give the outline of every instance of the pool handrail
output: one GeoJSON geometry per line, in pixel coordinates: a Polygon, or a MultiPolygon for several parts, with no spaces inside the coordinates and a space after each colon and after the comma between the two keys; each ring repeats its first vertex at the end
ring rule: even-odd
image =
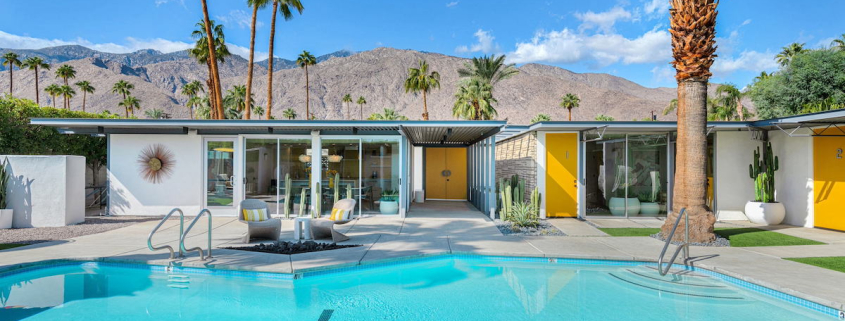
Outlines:
{"type": "Polygon", "coordinates": [[[193,251],[198,251],[202,261],[212,257],[211,253],[212,247],[212,215],[209,209],[202,209],[199,213],[182,233],[180,237],[179,248],[180,246],[180,251],[188,252],[193,251]],[[201,248],[202,247],[195,247],[190,249],[186,249],[184,242],[187,235],[193,227],[197,222],[204,214],[207,214],[208,220],[208,249],[207,256],[205,256],[201,248]]]}
{"type": "MultiPolygon", "coordinates": [[[[171,217],[173,213],[178,212],[180,217],[180,236],[182,235],[184,227],[184,215],[183,211],[179,208],[174,208],[166,215],[162,219],[154,228],[150,233],[147,240],[147,246],[151,251],[155,251],[163,249],[168,249],[170,253],[169,259],[174,259],[175,257],[174,249],[169,245],[165,245],[158,247],[154,247],[152,244],[152,237],[163,224],[171,217]]],[[[184,257],[184,253],[180,247],[179,252],[180,257],[184,257]]]]}
{"type": "Polygon", "coordinates": [[[684,252],[685,265],[689,257],[689,216],[686,212],[686,208],[682,208],[678,215],[671,231],[667,237],[664,245],[658,259],[658,270],[661,276],[665,276],[671,268],[681,250],[685,251],[684,252]],[[684,242],[678,246],[665,269],[663,267],[663,260],[669,245],[673,238],[677,228],[682,218],[685,220],[685,233],[684,242]]]}

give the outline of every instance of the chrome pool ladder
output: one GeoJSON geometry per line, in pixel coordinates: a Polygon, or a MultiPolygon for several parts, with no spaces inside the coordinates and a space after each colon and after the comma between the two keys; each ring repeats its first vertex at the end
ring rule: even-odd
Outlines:
{"type": "MultiPolygon", "coordinates": [[[[170,253],[170,259],[174,259],[175,257],[174,249],[169,245],[165,245],[158,247],[154,247],[152,244],[152,237],[157,231],[174,213],[178,212],[180,217],[180,226],[179,224],[180,232],[179,231],[180,238],[183,233],[184,225],[184,215],[181,209],[177,208],[174,208],[166,215],[163,218],[154,228],[150,233],[147,240],[147,246],[151,251],[155,251],[163,249],[168,249],[170,253]]],[[[184,253],[180,247],[179,252],[179,256],[183,258],[184,253]]]]}
{"type": "Polygon", "coordinates": [[[203,209],[192,221],[187,228],[181,234],[179,244],[180,252],[198,251],[200,256],[201,260],[205,261],[208,258],[212,257],[211,253],[212,241],[212,217],[211,212],[207,209],[203,209]],[[184,242],[188,234],[193,227],[197,222],[205,213],[208,219],[208,247],[207,256],[205,256],[201,247],[195,247],[190,249],[186,249],[184,242]]]}
{"type": "Polygon", "coordinates": [[[684,252],[685,265],[689,257],[689,217],[686,213],[686,208],[682,208],[677,218],[671,231],[667,237],[663,248],[658,258],[658,270],[661,276],[665,276],[671,268],[681,250],[685,251],[684,252]],[[669,245],[673,238],[679,223],[683,217],[685,221],[685,233],[684,242],[678,246],[665,269],[664,270],[663,260],[669,245]]]}

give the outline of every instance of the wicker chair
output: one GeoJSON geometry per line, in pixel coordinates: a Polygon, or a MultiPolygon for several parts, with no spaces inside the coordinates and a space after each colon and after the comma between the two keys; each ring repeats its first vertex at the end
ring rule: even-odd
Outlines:
{"type": "Polygon", "coordinates": [[[334,226],[348,223],[353,221],[352,214],[355,208],[356,202],[354,199],[343,199],[334,204],[333,209],[339,209],[344,211],[343,217],[338,220],[324,219],[317,219],[311,220],[311,231],[313,239],[319,239],[331,237],[333,242],[340,242],[349,240],[349,237],[334,229],[334,226]]]}
{"type": "Polygon", "coordinates": [[[276,218],[271,218],[269,211],[267,211],[268,220],[258,222],[248,221],[244,220],[243,210],[248,209],[252,210],[257,209],[263,209],[268,210],[267,205],[264,201],[252,199],[247,199],[242,201],[241,201],[238,207],[238,220],[247,225],[247,231],[243,239],[243,243],[249,243],[252,238],[260,238],[269,239],[274,241],[278,241],[281,230],[281,220],[276,218]]]}

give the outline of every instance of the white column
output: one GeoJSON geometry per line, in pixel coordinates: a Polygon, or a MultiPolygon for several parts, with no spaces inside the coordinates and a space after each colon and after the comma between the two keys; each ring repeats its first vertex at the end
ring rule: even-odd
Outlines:
{"type": "MultiPolygon", "coordinates": [[[[318,191],[318,184],[321,180],[322,158],[322,151],[320,131],[316,130],[311,132],[312,138],[312,158],[311,179],[310,183],[311,189],[311,201],[310,208],[312,212],[316,209],[314,204],[321,201],[318,197],[317,193],[318,191]]],[[[316,214],[320,216],[320,213],[316,214]]]]}

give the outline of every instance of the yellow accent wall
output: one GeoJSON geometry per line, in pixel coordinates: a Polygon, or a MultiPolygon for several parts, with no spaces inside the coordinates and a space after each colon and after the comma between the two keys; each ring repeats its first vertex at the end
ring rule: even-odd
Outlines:
{"type": "Polygon", "coordinates": [[[546,188],[543,196],[546,200],[546,217],[577,217],[577,185],[578,163],[578,137],[576,133],[550,133],[545,135],[546,173],[545,182],[546,188]]]}
{"type": "Polygon", "coordinates": [[[814,200],[814,226],[817,227],[845,231],[845,194],[845,137],[835,137],[815,136],[813,140],[814,200]]]}
{"type": "Polygon", "coordinates": [[[425,175],[426,185],[426,199],[432,199],[463,200],[467,199],[467,148],[426,148],[425,165],[426,171],[425,175]],[[447,177],[442,174],[446,171],[450,173],[447,177]]]}

